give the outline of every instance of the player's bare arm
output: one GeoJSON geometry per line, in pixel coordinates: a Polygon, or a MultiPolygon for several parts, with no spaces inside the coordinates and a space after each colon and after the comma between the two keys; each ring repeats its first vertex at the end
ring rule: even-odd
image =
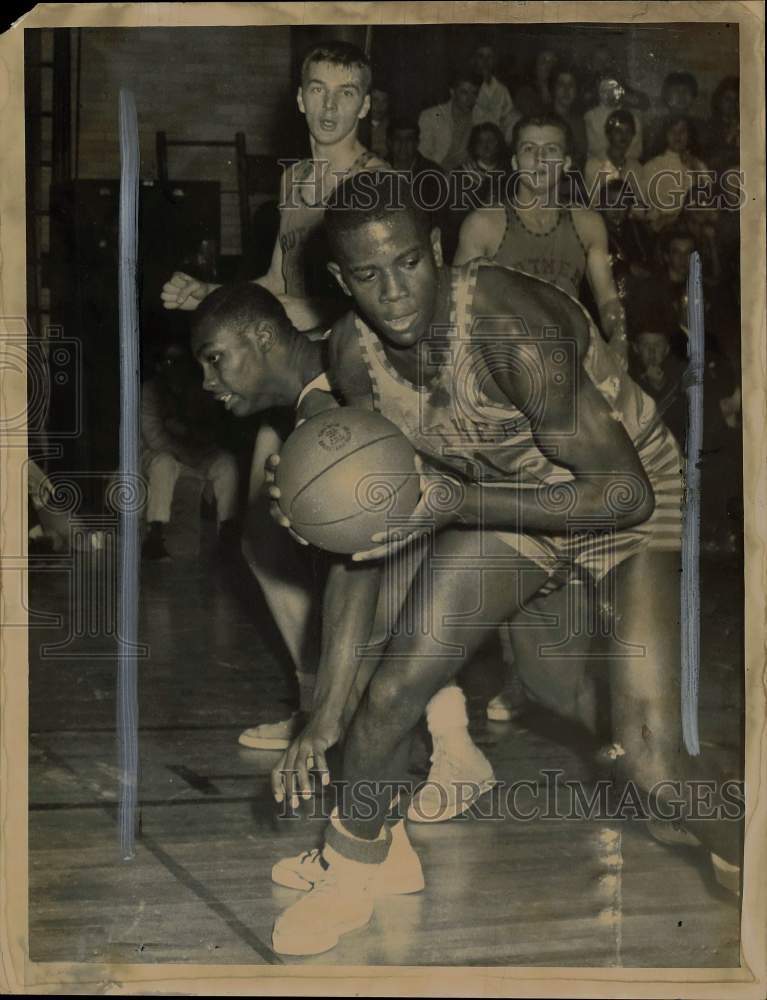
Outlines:
{"type": "MultiPolygon", "coordinates": [[[[581,365],[589,342],[585,318],[574,304],[548,287],[540,284],[534,293],[527,283],[525,326],[509,321],[509,335],[514,341],[514,363],[491,368],[499,403],[505,400],[519,408],[530,421],[538,448],[571,475],[572,501],[565,512],[546,502],[539,492],[510,485],[495,489],[474,485],[467,489],[460,515],[465,523],[519,530],[557,533],[566,530],[570,518],[596,517],[622,531],[649,519],[654,508],[653,492],[633,443],[581,365]],[[572,363],[562,364],[559,360],[564,345],[571,346],[572,363]],[[560,330],[557,338],[537,336],[544,328],[560,330]],[[610,503],[617,489],[623,495],[621,505],[610,503]]],[[[480,274],[475,302],[477,316],[514,315],[520,277],[498,268],[484,268],[480,274]]]]}
{"type": "MultiPolygon", "coordinates": [[[[323,601],[323,641],[312,712],[306,727],[284,754],[272,772],[272,789],[278,802],[287,795],[295,807],[300,797],[311,795],[310,768],[322,773],[325,783],[329,775],[325,754],[342,736],[342,719],[349,716],[349,701],[360,666],[359,649],[369,641],[375,617],[381,578],[381,564],[356,565],[347,559],[340,559],[330,568],[323,601]]],[[[328,346],[329,376],[332,387],[346,405],[372,410],[372,387],[361,357],[353,328],[341,322],[332,332],[328,346]]],[[[315,390],[310,396],[317,396],[316,404],[324,408],[338,403],[334,396],[315,390]]],[[[279,497],[278,488],[269,487],[273,500],[279,497]]],[[[282,526],[290,526],[285,516],[280,514],[282,526]]]]}
{"type": "Polygon", "coordinates": [[[454,265],[460,265],[477,258],[493,258],[502,242],[506,226],[506,213],[502,206],[476,209],[466,217],[460,229],[458,246],[454,259],[454,265]]]}
{"type": "Polygon", "coordinates": [[[608,239],[605,223],[598,213],[590,209],[572,209],[573,224],[586,251],[586,272],[590,287],[597,305],[602,329],[608,341],[624,359],[627,355],[625,313],[614,282],[608,251],[608,239]]]}

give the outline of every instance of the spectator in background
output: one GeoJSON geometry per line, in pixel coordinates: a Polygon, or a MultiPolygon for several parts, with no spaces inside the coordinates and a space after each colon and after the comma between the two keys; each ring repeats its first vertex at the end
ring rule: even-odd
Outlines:
{"type": "Polygon", "coordinates": [[[648,126],[644,152],[646,157],[651,158],[664,152],[667,119],[672,116],[685,115],[691,123],[695,134],[699,136],[702,122],[692,115],[692,107],[698,96],[698,84],[694,75],[685,71],[677,71],[668,74],[664,80],[661,93],[662,108],[648,126]]]}
{"type": "Polygon", "coordinates": [[[435,161],[448,172],[458,166],[467,157],[469,136],[473,127],[473,113],[483,81],[481,77],[470,69],[460,68],[452,72],[449,101],[424,110],[419,117],[419,128],[420,134],[419,151],[425,158],[435,161]]]}
{"type": "Polygon", "coordinates": [[[608,256],[619,298],[625,303],[630,281],[649,278],[651,273],[651,250],[642,227],[632,215],[632,198],[627,198],[624,183],[620,180],[614,179],[606,182],[600,190],[596,206],[606,226],[608,238],[608,256]]]}
{"type": "Polygon", "coordinates": [[[170,522],[173,494],[178,477],[191,475],[210,484],[216,501],[219,540],[222,546],[235,552],[237,545],[235,521],[238,485],[238,471],[234,456],[218,447],[215,440],[216,408],[211,397],[202,390],[198,368],[185,345],[172,343],[165,346],[155,367],[155,374],[143,383],[141,397],[142,470],[149,483],[147,512],[148,530],[141,552],[145,560],[169,559],[164,540],[164,528],[170,522]]]}
{"type": "Polygon", "coordinates": [[[542,114],[551,110],[553,102],[553,93],[552,89],[554,69],[557,63],[557,54],[549,48],[543,48],[536,53],[532,64],[525,80],[519,84],[514,95],[514,102],[520,117],[529,117],[542,114]]]}
{"type": "Polygon", "coordinates": [[[566,65],[560,65],[555,68],[551,76],[552,107],[554,112],[569,125],[571,136],[571,155],[572,167],[579,171],[583,170],[586,160],[587,141],[585,125],[582,114],[575,109],[578,96],[578,85],[576,76],[572,68],[566,65]]]}
{"type": "Polygon", "coordinates": [[[654,273],[648,278],[630,278],[627,283],[626,307],[627,325],[631,328],[632,315],[643,309],[646,302],[655,302],[658,308],[669,320],[676,332],[672,336],[671,349],[678,357],[687,358],[686,336],[679,332],[688,329],[688,302],[687,285],[689,273],[689,258],[695,247],[694,239],[688,231],[678,226],[662,232],[658,242],[659,263],[654,273]]]}
{"type": "Polygon", "coordinates": [[[422,156],[419,150],[419,127],[415,118],[399,117],[389,120],[387,151],[386,159],[394,170],[406,173],[413,179],[418,178],[416,187],[421,203],[425,206],[437,206],[430,214],[433,227],[437,226],[443,234],[443,240],[449,240],[449,220],[446,194],[449,189],[448,179],[439,164],[422,156]]]}
{"type": "Polygon", "coordinates": [[[644,163],[642,187],[649,205],[648,220],[654,231],[660,231],[676,222],[691,191],[710,188],[711,177],[706,164],[693,153],[696,142],[694,128],[687,115],[674,115],[666,120],[664,139],[664,152],[644,163]]]}
{"type": "Polygon", "coordinates": [[[471,63],[473,71],[483,79],[473,111],[473,121],[477,125],[489,122],[499,127],[505,142],[510,141],[514,124],[520,116],[515,110],[509,90],[494,74],[496,63],[496,52],[491,44],[481,44],[474,52],[471,63]]]}
{"type": "Polygon", "coordinates": [[[680,219],[681,224],[690,234],[701,257],[704,286],[709,294],[719,288],[723,277],[723,271],[718,242],[718,221],[719,217],[718,206],[711,195],[702,199],[688,198],[683,209],[680,219]]]}
{"type": "Polygon", "coordinates": [[[387,150],[387,134],[389,121],[390,103],[390,96],[388,91],[379,86],[371,89],[370,102],[369,123],[370,135],[369,148],[375,154],[384,160],[387,150]]]}
{"type": "MultiPolygon", "coordinates": [[[[605,126],[608,118],[615,110],[629,105],[627,90],[617,77],[607,76],[599,81],[599,103],[585,113],[584,120],[586,129],[588,157],[598,161],[604,160],[607,155],[608,141],[605,131],[605,126]]],[[[634,114],[635,134],[625,155],[635,160],[642,160],[642,125],[641,116],[638,111],[634,114]]]]}
{"type": "Polygon", "coordinates": [[[677,332],[670,314],[651,300],[645,300],[639,307],[636,303],[628,318],[631,349],[629,356],[629,372],[633,379],[655,401],[660,417],[684,448],[687,414],[687,406],[684,377],[688,362],[671,351],[671,344],[677,332]]]}
{"type": "Polygon", "coordinates": [[[482,196],[490,194],[494,180],[509,174],[509,156],[502,132],[496,125],[488,122],[474,127],[469,138],[467,159],[458,167],[457,172],[468,173],[482,183],[482,188],[478,195],[481,203],[486,203],[487,197],[483,201],[482,196]]]}
{"type": "Polygon", "coordinates": [[[491,123],[485,123],[474,127],[471,134],[467,159],[451,175],[451,198],[443,229],[443,250],[447,260],[452,260],[457,246],[460,227],[469,213],[481,207],[499,204],[503,197],[510,172],[510,158],[501,130],[491,123]]]}
{"type": "Polygon", "coordinates": [[[740,152],[739,77],[729,76],[722,79],[717,86],[711,98],[711,117],[704,125],[703,131],[702,154],[705,160],[714,173],[714,177],[717,182],[724,171],[731,168],[738,168],[740,163],[740,152]]]}
{"type": "Polygon", "coordinates": [[[643,175],[641,165],[638,159],[628,155],[637,134],[634,114],[626,109],[618,108],[610,113],[605,122],[605,133],[607,141],[606,155],[602,158],[589,157],[586,163],[585,178],[587,190],[593,197],[603,186],[612,181],[621,181],[632,192],[637,203],[644,202],[641,185],[643,175]]]}

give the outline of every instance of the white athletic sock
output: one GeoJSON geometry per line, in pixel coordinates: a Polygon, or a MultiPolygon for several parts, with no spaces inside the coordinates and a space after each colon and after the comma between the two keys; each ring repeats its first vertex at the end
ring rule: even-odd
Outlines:
{"type": "Polygon", "coordinates": [[[434,739],[443,739],[449,734],[457,735],[461,732],[468,729],[468,719],[465,696],[460,688],[454,684],[449,684],[432,697],[426,707],[426,717],[429,730],[434,739]]]}

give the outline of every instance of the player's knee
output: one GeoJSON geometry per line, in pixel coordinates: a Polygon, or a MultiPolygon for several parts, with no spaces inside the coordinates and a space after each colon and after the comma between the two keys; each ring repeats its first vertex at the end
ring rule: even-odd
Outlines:
{"type": "MultiPolygon", "coordinates": [[[[368,689],[368,710],[376,720],[384,724],[406,722],[414,710],[413,706],[415,699],[405,672],[379,671],[371,680],[368,689]]],[[[417,710],[419,718],[423,711],[422,706],[417,710]]]]}

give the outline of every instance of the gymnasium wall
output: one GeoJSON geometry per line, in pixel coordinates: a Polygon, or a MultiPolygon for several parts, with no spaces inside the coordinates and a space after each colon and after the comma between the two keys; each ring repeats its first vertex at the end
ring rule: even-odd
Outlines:
{"type": "MultiPolygon", "coordinates": [[[[158,129],[167,132],[169,139],[233,139],[236,131],[246,132],[248,152],[281,156],[280,135],[290,97],[290,29],[286,27],[193,29],[83,29],[80,34],[79,120],[76,173],[81,179],[119,177],[118,96],[120,87],[130,88],[136,99],[141,150],[141,174],[144,179],[157,178],[155,136],[158,129]]],[[[234,150],[169,149],[168,172],[174,180],[218,179],[230,194],[222,194],[222,253],[235,254],[241,250],[234,150]]],[[[71,33],[75,66],[78,50],[77,32],[71,33]]]]}

